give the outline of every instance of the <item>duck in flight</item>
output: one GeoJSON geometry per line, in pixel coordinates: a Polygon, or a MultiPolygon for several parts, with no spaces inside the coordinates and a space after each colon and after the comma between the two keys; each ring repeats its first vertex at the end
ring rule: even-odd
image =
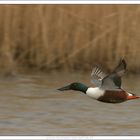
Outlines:
{"type": "Polygon", "coordinates": [[[58,90],[62,91],[69,90],[73,90],[80,91],[92,98],[102,102],[109,103],[120,103],[128,100],[140,98],[140,96],[138,96],[132,93],[126,91],[121,88],[121,78],[124,74],[126,70],[126,63],[124,59],[122,59],[116,67],[111,73],[107,75],[102,71],[100,67],[97,66],[93,68],[91,75],[91,81],[97,86],[95,87],[89,87],[81,83],[76,83],[76,82],[58,89],[58,90]]]}

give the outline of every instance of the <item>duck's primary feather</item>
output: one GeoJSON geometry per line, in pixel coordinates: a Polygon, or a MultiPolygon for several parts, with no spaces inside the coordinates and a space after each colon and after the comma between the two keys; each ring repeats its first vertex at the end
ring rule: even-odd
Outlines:
{"type": "Polygon", "coordinates": [[[106,75],[99,66],[95,66],[92,71],[91,76],[91,82],[97,86],[98,87],[100,87],[102,83],[103,78],[106,76],[106,75]]]}

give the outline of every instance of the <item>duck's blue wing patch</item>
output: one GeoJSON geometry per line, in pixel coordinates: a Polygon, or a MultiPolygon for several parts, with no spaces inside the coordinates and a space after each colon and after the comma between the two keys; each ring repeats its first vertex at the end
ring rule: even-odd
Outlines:
{"type": "Polygon", "coordinates": [[[120,89],[121,87],[121,78],[113,74],[108,75],[110,76],[105,77],[102,81],[101,88],[104,89],[109,90],[120,89]]]}

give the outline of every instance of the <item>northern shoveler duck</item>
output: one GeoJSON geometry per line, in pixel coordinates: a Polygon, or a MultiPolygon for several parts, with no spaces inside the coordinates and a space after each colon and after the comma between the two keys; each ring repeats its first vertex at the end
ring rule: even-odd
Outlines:
{"type": "Polygon", "coordinates": [[[116,67],[111,73],[107,75],[97,66],[94,68],[93,69],[91,75],[91,81],[97,86],[95,87],[89,87],[81,83],[76,83],[76,82],[58,89],[58,90],[62,91],[69,90],[73,90],[80,91],[84,93],[92,98],[102,102],[111,103],[120,103],[128,100],[140,98],[140,96],[138,96],[132,93],[126,91],[121,88],[121,78],[124,74],[126,70],[126,63],[124,59],[122,59],[116,67]]]}

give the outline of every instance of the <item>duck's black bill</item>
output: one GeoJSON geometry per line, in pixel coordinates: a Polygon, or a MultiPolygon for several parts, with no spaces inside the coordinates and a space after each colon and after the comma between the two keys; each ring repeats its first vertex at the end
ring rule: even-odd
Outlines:
{"type": "Polygon", "coordinates": [[[65,90],[70,90],[70,85],[63,87],[56,90],[64,91],[65,90]]]}

